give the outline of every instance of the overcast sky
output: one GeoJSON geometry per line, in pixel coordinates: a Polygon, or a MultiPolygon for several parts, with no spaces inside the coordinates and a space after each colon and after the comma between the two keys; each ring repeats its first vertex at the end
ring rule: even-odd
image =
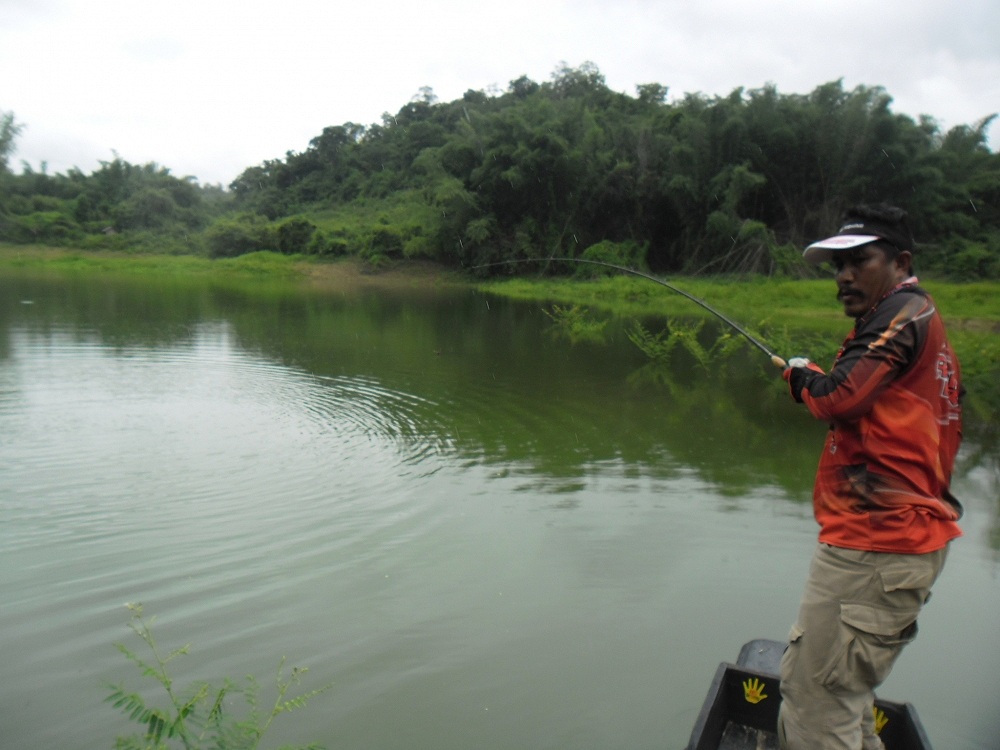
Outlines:
{"type": "MultiPolygon", "coordinates": [[[[614,90],[634,95],[636,84],[656,82],[668,86],[670,101],[691,92],[724,96],[737,87],[752,89],[772,82],[783,94],[808,93],[821,84],[842,78],[846,87],[882,85],[893,98],[895,113],[932,115],[943,128],[974,123],[1000,109],[1000,1],[966,0],[951,7],[939,0],[507,0],[496,2],[351,0],[0,0],[0,108],[25,125],[10,165],[19,172],[21,160],[55,174],[76,167],[88,174],[117,154],[131,163],[156,162],[176,175],[227,185],[245,168],[304,149],[328,125],[381,122],[382,113],[397,111],[426,86],[443,102],[458,98],[467,90],[501,91],[522,74],[544,83],[563,62],[572,68],[593,61],[614,90]]],[[[998,149],[1000,123],[990,127],[991,148],[998,149]]]]}

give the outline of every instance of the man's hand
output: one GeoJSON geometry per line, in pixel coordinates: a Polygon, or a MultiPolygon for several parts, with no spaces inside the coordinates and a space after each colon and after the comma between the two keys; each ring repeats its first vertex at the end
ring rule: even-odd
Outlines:
{"type": "Polygon", "coordinates": [[[821,368],[806,357],[791,357],[787,362],[788,366],[783,371],[782,376],[789,385],[790,392],[795,402],[802,403],[802,391],[817,374],[821,375],[825,374],[821,368]]]}

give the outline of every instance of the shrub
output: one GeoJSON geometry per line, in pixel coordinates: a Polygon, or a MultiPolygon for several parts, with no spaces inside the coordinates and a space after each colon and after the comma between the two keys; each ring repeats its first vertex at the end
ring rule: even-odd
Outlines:
{"type": "Polygon", "coordinates": [[[113,208],[111,214],[118,229],[151,229],[160,227],[174,218],[177,207],[171,195],[165,188],[142,188],[113,208]]]}
{"type": "Polygon", "coordinates": [[[312,236],[306,248],[306,253],[317,255],[342,256],[349,254],[351,250],[350,245],[347,239],[341,236],[332,236],[320,231],[316,231],[312,236]]]}
{"type": "Polygon", "coordinates": [[[1000,277],[1000,259],[995,252],[991,252],[984,245],[977,243],[971,243],[953,255],[947,265],[948,276],[959,281],[970,281],[986,279],[994,279],[1000,277]]]}
{"type": "MultiPolygon", "coordinates": [[[[618,242],[605,240],[589,246],[583,253],[580,259],[592,261],[596,263],[606,263],[643,271],[646,267],[646,254],[648,245],[632,241],[618,242]]],[[[596,276],[613,275],[617,272],[610,268],[603,268],[589,264],[578,264],[573,273],[578,277],[592,278],[596,276]]]]}
{"type": "Polygon", "coordinates": [[[211,258],[233,257],[274,247],[275,243],[274,233],[264,218],[253,214],[231,218],[219,219],[205,231],[205,239],[211,258]]]}
{"type": "Polygon", "coordinates": [[[297,217],[286,220],[277,226],[276,241],[279,252],[286,254],[293,254],[308,252],[309,243],[316,231],[316,225],[305,219],[297,217]]]}
{"type": "Polygon", "coordinates": [[[370,258],[384,256],[388,258],[398,258],[402,256],[404,244],[402,236],[394,229],[387,227],[379,227],[370,235],[365,254],[370,258]]]}
{"type": "Polygon", "coordinates": [[[408,258],[432,258],[436,257],[436,246],[432,239],[422,234],[416,234],[406,240],[403,249],[404,255],[408,258]]]}
{"type": "Polygon", "coordinates": [[[17,215],[8,217],[3,226],[1,238],[18,243],[48,242],[55,244],[62,244],[69,241],[78,239],[81,235],[80,228],[70,217],[59,211],[40,211],[24,215],[17,215]]]}

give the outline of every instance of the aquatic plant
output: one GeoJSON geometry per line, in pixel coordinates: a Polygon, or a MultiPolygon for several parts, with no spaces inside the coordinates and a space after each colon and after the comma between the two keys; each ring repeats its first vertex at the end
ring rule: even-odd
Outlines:
{"type": "MultiPolygon", "coordinates": [[[[166,706],[153,707],[138,692],[127,692],[123,685],[110,685],[107,701],[144,729],[141,733],[117,737],[115,750],[164,750],[174,747],[190,750],[256,750],[277,715],[303,707],[313,697],[329,689],[330,685],[288,698],[291,687],[298,685],[307,668],[294,667],[286,677],[284,658],[279,664],[276,674],[277,696],[271,708],[262,714],[259,702],[260,687],[254,676],[247,676],[243,684],[224,679],[220,686],[199,680],[183,688],[177,686],[166,665],[189,652],[190,644],[164,654],[153,635],[152,626],[155,618],[145,618],[141,604],[127,604],[130,613],[129,628],[144,642],[151,657],[144,658],[123,644],[116,644],[118,649],[147,677],[162,687],[167,697],[166,706]],[[241,698],[246,707],[242,714],[232,712],[231,703],[234,697],[241,698]]],[[[319,748],[312,743],[304,748],[319,748]]]]}
{"type": "Polygon", "coordinates": [[[553,305],[550,310],[542,310],[553,322],[553,329],[557,335],[564,336],[573,343],[587,341],[600,343],[604,341],[604,336],[607,320],[599,320],[591,316],[588,309],[577,305],[566,307],[553,305]]]}
{"type": "Polygon", "coordinates": [[[699,339],[706,321],[702,319],[691,322],[674,321],[660,332],[652,333],[640,323],[635,323],[626,333],[628,339],[654,362],[664,363],[668,361],[678,346],[690,354],[701,368],[705,370],[724,361],[745,345],[746,340],[724,329],[707,348],[699,339]]]}

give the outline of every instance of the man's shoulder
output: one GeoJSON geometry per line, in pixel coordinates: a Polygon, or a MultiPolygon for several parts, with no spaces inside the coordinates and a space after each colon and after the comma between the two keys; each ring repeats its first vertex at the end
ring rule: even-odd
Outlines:
{"type": "Polygon", "coordinates": [[[880,302],[872,316],[873,321],[877,319],[883,322],[896,319],[900,317],[916,319],[933,314],[936,310],[934,300],[927,291],[916,285],[906,287],[890,295],[880,302]]]}
{"type": "Polygon", "coordinates": [[[935,319],[939,319],[933,300],[926,292],[918,287],[907,287],[892,294],[882,300],[858,326],[855,331],[855,338],[861,342],[869,342],[874,339],[883,344],[893,340],[920,342],[924,340],[935,319]]]}

